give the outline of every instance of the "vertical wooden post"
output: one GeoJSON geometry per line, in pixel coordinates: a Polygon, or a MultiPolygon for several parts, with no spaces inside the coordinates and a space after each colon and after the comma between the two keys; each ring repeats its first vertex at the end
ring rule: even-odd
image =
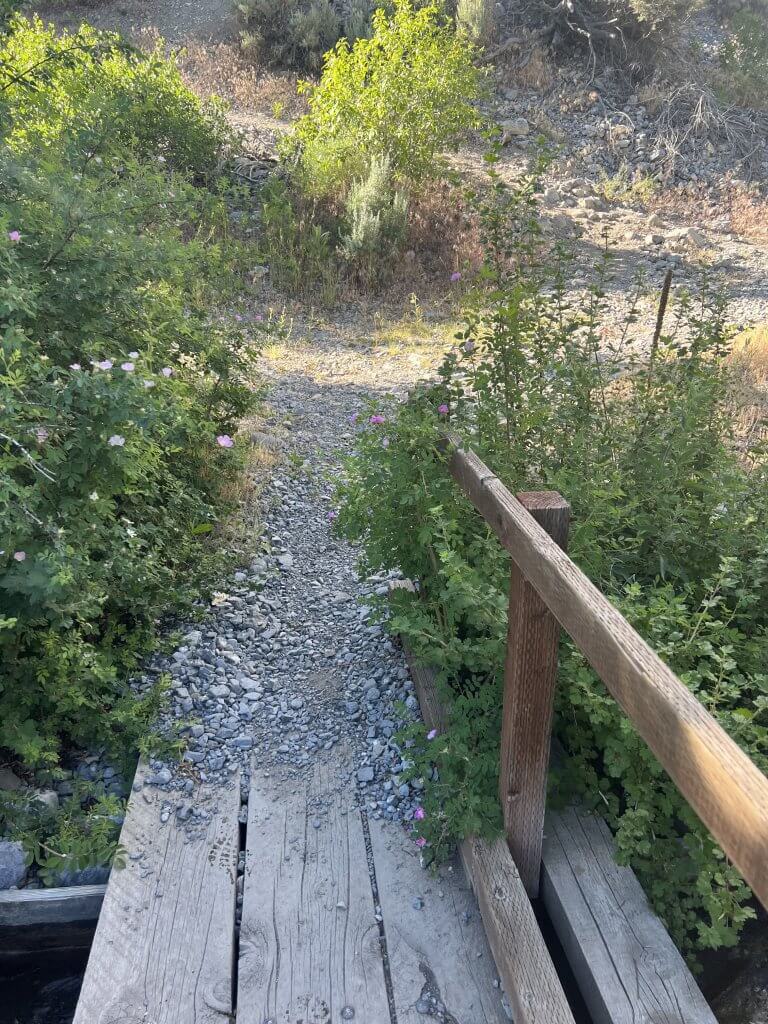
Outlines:
{"type": "MultiPolygon", "coordinates": [[[[513,561],[510,580],[508,634],[505,669],[499,789],[507,841],[528,894],[532,899],[538,895],[544,817],[560,625],[513,561]]],[[[518,499],[561,548],[566,549],[571,508],[557,492],[526,492],[517,495],[518,499]]]]}

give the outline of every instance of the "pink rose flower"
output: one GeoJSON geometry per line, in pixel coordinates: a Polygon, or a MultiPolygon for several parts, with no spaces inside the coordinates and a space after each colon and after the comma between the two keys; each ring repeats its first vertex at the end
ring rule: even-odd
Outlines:
{"type": "Polygon", "coordinates": [[[218,445],[224,448],[231,449],[234,445],[234,440],[230,436],[225,434],[226,435],[220,435],[216,437],[216,441],[218,445]]]}
{"type": "Polygon", "coordinates": [[[161,372],[164,377],[169,378],[172,376],[173,372],[172,368],[168,367],[164,367],[161,372]]]}
{"type": "Polygon", "coordinates": [[[11,230],[8,234],[8,238],[11,242],[18,243],[21,239],[21,233],[17,230],[11,230]]]}
{"type": "Polygon", "coordinates": [[[426,816],[424,809],[420,806],[417,806],[414,811],[413,815],[414,819],[419,820],[424,820],[426,816]]]}
{"type": "Polygon", "coordinates": [[[440,416],[444,416],[448,415],[449,409],[448,405],[443,403],[438,408],[438,412],[440,416]]]}
{"type": "Polygon", "coordinates": [[[428,740],[432,740],[436,738],[437,734],[437,730],[435,729],[431,729],[427,734],[427,738],[428,740]]]}
{"type": "Polygon", "coordinates": [[[13,556],[14,560],[18,562],[22,562],[26,560],[26,552],[20,550],[15,552],[13,556]]]}

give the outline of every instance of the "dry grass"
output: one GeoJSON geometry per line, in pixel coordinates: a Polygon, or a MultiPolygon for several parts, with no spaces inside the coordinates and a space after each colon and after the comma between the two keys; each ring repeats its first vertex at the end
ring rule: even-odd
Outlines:
{"type": "Polygon", "coordinates": [[[723,177],[718,184],[716,194],[709,186],[699,183],[675,188],[661,187],[648,202],[648,208],[665,216],[676,216],[688,222],[733,233],[739,237],[757,244],[768,242],[768,199],[757,185],[749,185],[730,174],[723,177]]]}
{"type": "Polygon", "coordinates": [[[728,213],[732,231],[739,235],[752,241],[768,243],[768,199],[745,186],[736,186],[730,190],[728,198],[728,213]]]}
{"type": "Polygon", "coordinates": [[[734,373],[734,417],[735,434],[740,448],[749,451],[757,444],[768,439],[768,324],[763,324],[743,332],[735,338],[729,361],[734,373]]]}
{"type": "Polygon", "coordinates": [[[278,118],[288,119],[300,116],[306,109],[306,101],[297,94],[297,75],[286,71],[273,71],[257,66],[243,55],[237,42],[202,43],[190,40],[180,58],[180,70],[187,85],[200,95],[215,93],[228,101],[236,109],[246,109],[278,118]]]}

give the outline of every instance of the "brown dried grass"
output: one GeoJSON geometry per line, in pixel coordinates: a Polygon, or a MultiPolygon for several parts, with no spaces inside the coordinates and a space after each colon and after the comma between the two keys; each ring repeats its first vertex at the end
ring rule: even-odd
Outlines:
{"type": "Polygon", "coordinates": [[[755,445],[768,439],[768,322],[745,331],[735,338],[728,360],[733,372],[734,387],[733,394],[733,412],[734,434],[741,449],[748,451],[754,449],[755,445]]]}

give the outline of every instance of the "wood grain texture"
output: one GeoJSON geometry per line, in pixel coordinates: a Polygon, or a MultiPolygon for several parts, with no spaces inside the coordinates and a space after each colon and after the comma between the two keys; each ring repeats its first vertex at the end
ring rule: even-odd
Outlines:
{"type": "MultiPolygon", "coordinates": [[[[499,782],[499,797],[503,812],[507,841],[529,896],[533,899],[538,895],[550,744],[557,670],[560,625],[513,560],[510,576],[507,648],[505,664],[499,782]]],[[[528,492],[517,496],[521,503],[562,549],[566,547],[570,515],[569,505],[556,492],[528,492]]]]}
{"type": "MultiPolygon", "coordinates": [[[[461,859],[478,901],[486,933],[500,977],[510,1002],[516,1024],[573,1024],[573,1016],[545,944],[524,885],[505,841],[501,839],[491,842],[473,838],[460,843],[461,859]]],[[[425,722],[431,727],[444,728],[447,717],[438,693],[434,673],[430,668],[418,665],[406,649],[413,681],[425,722]]]]}
{"type": "Polygon", "coordinates": [[[379,931],[375,918],[371,884],[359,810],[355,807],[353,791],[341,792],[331,767],[317,765],[313,779],[292,789],[254,776],[250,794],[238,985],[238,1024],[262,1024],[269,1020],[281,1023],[325,1024],[342,1020],[343,1007],[352,1006],[356,1020],[368,1024],[390,1024],[379,931]]]}
{"type": "Polygon", "coordinates": [[[46,925],[56,925],[86,921],[94,921],[98,918],[106,890],[106,884],[42,889],[27,889],[0,892],[0,927],[28,927],[46,925]]]}
{"type": "Polygon", "coordinates": [[[524,886],[505,840],[501,838],[491,842],[471,837],[460,844],[461,858],[478,900],[487,936],[517,1024],[574,1024],[574,1018],[543,939],[524,886]]]}
{"type": "MultiPolygon", "coordinates": [[[[111,873],[73,1024],[224,1024],[232,1010],[235,891],[238,838],[239,782],[235,775],[225,789],[198,785],[195,792],[184,799],[211,814],[202,838],[193,841],[172,816],[166,824],[160,822],[161,807],[169,795],[151,786],[132,792],[120,839],[128,854],[127,866],[111,873]],[[133,861],[131,854],[144,856],[133,861]]],[[[136,780],[142,780],[146,769],[140,764],[136,780]]]]}
{"type": "Polygon", "coordinates": [[[653,912],[632,869],[616,865],[613,840],[606,824],[594,814],[572,808],[564,811],[547,813],[542,875],[542,897],[595,1024],[715,1024],[715,1018],[686,965],[658,917],[653,912]]]}
{"type": "Polygon", "coordinates": [[[681,791],[763,903],[768,907],[768,780],[673,673],[474,453],[455,448],[448,463],[452,474],[546,604],[583,653],[681,791]]]}
{"type": "Polygon", "coordinates": [[[418,850],[402,831],[372,820],[370,828],[380,903],[384,919],[398,1024],[423,1024],[425,1009],[416,1007],[419,1000],[437,1000],[436,1010],[444,1006],[445,1020],[455,1024],[509,1024],[501,1000],[501,989],[495,984],[497,973],[484,931],[477,904],[458,858],[452,864],[441,867],[439,877],[424,871],[419,864],[418,850]],[[421,910],[413,906],[416,896],[424,900],[421,910]]]}

